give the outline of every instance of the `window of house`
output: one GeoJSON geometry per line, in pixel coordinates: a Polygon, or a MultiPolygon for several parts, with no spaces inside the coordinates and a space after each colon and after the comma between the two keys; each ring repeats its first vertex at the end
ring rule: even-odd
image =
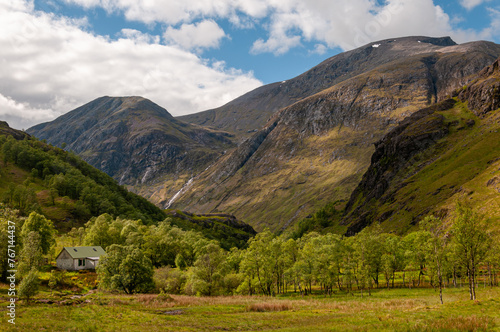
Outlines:
{"type": "Polygon", "coordinates": [[[83,259],[79,259],[78,262],[78,266],[85,266],[85,261],[87,260],[83,259]]]}

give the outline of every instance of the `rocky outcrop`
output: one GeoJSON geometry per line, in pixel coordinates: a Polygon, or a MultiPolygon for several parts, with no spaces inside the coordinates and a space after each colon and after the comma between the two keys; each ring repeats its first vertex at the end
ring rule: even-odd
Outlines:
{"type": "Polygon", "coordinates": [[[470,109],[474,111],[476,115],[483,116],[492,111],[500,108],[500,57],[492,65],[485,68],[481,71],[478,79],[469,86],[465,87],[459,92],[458,96],[462,101],[467,102],[470,109]]]}
{"type": "Polygon", "coordinates": [[[221,107],[203,112],[178,117],[183,121],[231,132],[243,137],[248,137],[263,127],[276,111],[289,106],[296,102],[320,92],[328,88],[386,64],[393,66],[400,59],[407,59],[411,57],[427,58],[428,72],[426,78],[431,85],[436,84],[430,91],[428,98],[443,100],[454,89],[467,84],[469,75],[475,74],[489,64],[500,54],[500,46],[490,42],[475,42],[458,45],[449,37],[432,38],[421,36],[399,38],[384,40],[372,43],[354,50],[339,54],[328,59],[306,72],[294,78],[260,87],[236,99],[221,107]]]}
{"type": "Polygon", "coordinates": [[[241,248],[246,247],[248,240],[257,234],[255,230],[249,225],[237,219],[235,216],[227,214],[194,214],[189,212],[176,210],[166,210],[169,222],[182,228],[190,230],[196,230],[202,232],[208,239],[217,239],[223,248],[229,250],[234,247],[241,248]]]}
{"type": "Polygon", "coordinates": [[[13,138],[17,140],[22,140],[26,138],[31,136],[22,131],[14,129],[9,126],[7,122],[3,121],[0,121],[0,135],[9,136],[15,137],[13,138]]]}
{"type": "Polygon", "coordinates": [[[397,173],[407,166],[412,156],[427,149],[441,138],[448,134],[448,128],[444,121],[444,117],[436,112],[452,108],[455,103],[454,99],[449,99],[434,106],[420,110],[407,118],[375,144],[375,151],[372,156],[370,166],[363,176],[362,180],[353,192],[345,208],[346,213],[342,223],[349,224],[347,234],[352,235],[358,232],[371,223],[372,221],[368,204],[374,200],[386,200],[390,197],[383,197],[397,173]]]}
{"type": "MultiPolygon", "coordinates": [[[[449,206],[465,195],[470,204],[495,206],[498,190],[498,177],[490,175],[496,173],[500,159],[498,151],[498,111],[500,107],[498,90],[500,81],[499,59],[479,72],[466,87],[457,90],[454,94],[462,104],[457,104],[456,99],[450,99],[428,108],[419,111],[407,118],[376,143],[370,166],[348,201],[341,224],[347,227],[346,235],[353,235],[374,222],[391,224],[392,231],[403,232],[417,223],[427,215],[432,214],[440,218],[448,217],[449,206]],[[473,196],[475,190],[487,197],[475,202],[473,196]]],[[[483,206],[483,211],[491,211],[483,206]]]]}

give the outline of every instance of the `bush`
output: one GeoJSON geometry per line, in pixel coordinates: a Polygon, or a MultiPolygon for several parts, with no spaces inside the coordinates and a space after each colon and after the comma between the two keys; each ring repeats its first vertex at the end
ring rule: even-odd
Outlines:
{"type": "Polygon", "coordinates": [[[39,292],[39,288],[40,282],[38,276],[38,271],[37,271],[33,269],[28,274],[21,282],[19,286],[19,290],[18,294],[20,299],[25,299],[29,305],[30,299],[35,296],[39,292]]]}
{"type": "Polygon", "coordinates": [[[177,268],[172,268],[168,266],[167,267],[163,267],[156,270],[153,278],[156,289],[162,292],[170,294],[180,294],[186,282],[186,277],[184,272],[177,268]]]}

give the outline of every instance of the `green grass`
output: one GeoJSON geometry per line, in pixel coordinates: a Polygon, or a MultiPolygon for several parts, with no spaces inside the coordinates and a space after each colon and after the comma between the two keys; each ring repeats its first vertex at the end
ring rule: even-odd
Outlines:
{"type": "MultiPolygon", "coordinates": [[[[500,330],[500,288],[478,288],[478,301],[468,301],[468,292],[465,288],[448,288],[444,290],[444,305],[439,304],[438,293],[431,288],[403,289],[374,289],[371,296],[357,292],[352,295],[339,291],[330,298],[320,294],[303,297],[293,293],[274,298],[254,296],[196,297],[173,295],[166,299],[154,294],[122,295],[97,292],[66,305],[36,303],[29,306],[21,302],[17,305],[16,330],[8,325],[4,316],[0,325],[8,331],[104,331],[300,331],[487,331],[500,330]]],[[[6,305],[6,285],[2,285],[0,292],[2,307],[6,305]]],[[[44,290],[37,298],[47,298],[52,296],[44,290]]]]}

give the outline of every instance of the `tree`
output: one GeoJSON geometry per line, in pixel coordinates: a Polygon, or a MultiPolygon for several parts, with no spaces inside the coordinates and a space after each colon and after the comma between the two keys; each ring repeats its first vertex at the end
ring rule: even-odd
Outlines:
{"type": "Polygon", "coordinates": [[[209,243],[204,249],[195,262],[192,270],[195,280],[197,293],[210,296],[217,294],[222,286],[222,282],[225,276],[228,272],[228,266],[226,262],[226,255],[223,249],[214,243],[209,243]]]}
{"type": "Polygon", "coordinates": [[[39,290],[39,286],[40,282],[38,278],[38,271],[34,269],[28,273],[27,277],[24,277],[19,285],[19,289],[18,294],[19,298],[26,300],[29,305],[31,298],[38,294],[39,290]]]}
{"type": "Polygon", "coordinates": [[[487,232],[487,224],[482,216],[475,212],[471,208],[459,203],[456,208],[454,222],[452,229],[453,241],[456,245],[456,256],[459,262],[466,270],[468,278],[470,298],[472,300],[476,300],[475,281],[478,265],[486,256],[488,252],[490,242],[490,238],[487,232]]]}
{"type": "Polygon", "coordinates": [[[275,275],[274,270],[276,262],[275,261],[278,253],[272,251],[271,247],[271,243],[274,236],[269,230],[265,230],[249,240],[249,246],[243,256],[241,263],[240,268],[249,284],[249,292],[252,293],[252,285],[255,283],[259,290],[266,295],[272,295],[273,291],[274,277],[275,275]]]}
{"type": "Polygon", "coordinates": [[[23,240],[23,246],[20,252],[20,260],[18,268],[19,275],[24,275],[33,270],[39,270],[39,269],[43,262],[43,259],[41,243],[41,237],[38,232],[30,231],[23,240]]]}
{"type": "Polygon", "coordinates": [[[153,266],[150,259],[146,257],[140,249],[132,246],[123,246],[114,244],[107,248],[107,254],[102,256],[99,264],[97,268],[97,272],[101,282],[100,287],[111,290],[121,290],[128,294],[137,293],[146,293],[154,289],[153,276],[153,266]]]}
{"type": "Polygon", "coordinates": [[[21,230],[21,238],[25,240],[30,232],[37,232],[40,236],[40,244],[43,255],[47,254],[50,248],[55,242],[54,236],[55,230],[52,221],[48,220],[44,216],[39,214],[35,212],[32,212],[24,223],[21,230]]]}
{"type": "Polygon", "coordinates": [[[426,246],[430,237],[429,231],[420,230],[415,232],[410,233],[402,239],[402,246],[405,252],[404,256],[406,264],[405,269],[405,273],[409,273],[408,274],[410,278],[408,285],[410,288],[411,286],[410,280],[415,286],[415,283],[418,279],[417,286],[420,286],[421,279],[424,274],[424,270],[426,262],[426,255],[427,251],[426,246]]]}
{"type": "Polygon", "coordinates": [[[427,216],[420,224],[421,228],[425,229],[429,234],[427,245],[427,257],[428,267],[436,272],[436,274],[439,290],[440,301],[443,305],[443,298],[442,294],[443,286],[443,278],[448,249],[448,233],[444,224],[443,226],[443,221],[433,216],[427,216]]]}
{"type": "Polygon", "coordinates": [[[106,250],[107,247],[113,244],[121,244],[121,241],[118,243],[116,238],[114,238],[109,235],[109,231],[110,227],[114,220],[113,220],[112,216],[106,213],[98,216],[97,218],[93,218],[85,225],[86,229],[84,241],[84,244],[88,245],[97,246],[101,246],[106,250]]]}

